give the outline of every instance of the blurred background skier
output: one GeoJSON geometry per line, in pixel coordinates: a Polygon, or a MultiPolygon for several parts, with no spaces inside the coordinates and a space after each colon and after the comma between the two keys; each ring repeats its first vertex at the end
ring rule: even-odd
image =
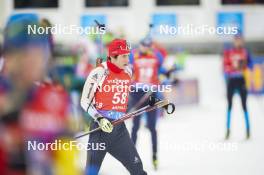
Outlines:
{"type": "Polygon", "coordinates": [[[223,55],[223,64],[227,85],[227,100],[228,104],[227,111],[227,115],[226,132],[225,139],[229,139],[231,131],[230,127],[231,125],[231,118],[232,104],[233,96],[237,91],[241,99],[242,106],[244,113],[245,122],[246,130],[246,138],[249,139],[250,137],[250,129],[249,114],[247,106],[247,93],[246,83],[244,75],[244,71],[248,68],[252,68],[252,63],[249,51],[245,48],[243,38],[241,34],[234,35],[233,46],[229,48],[225,48],[223,55]]]}

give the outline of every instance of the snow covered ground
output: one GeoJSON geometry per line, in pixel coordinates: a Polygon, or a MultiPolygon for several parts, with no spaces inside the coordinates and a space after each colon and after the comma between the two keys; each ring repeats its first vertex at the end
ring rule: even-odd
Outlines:
{"type": "MultiPolygon", "coordinates": [[[[171,116],[164,119],[160,119],[157,126],[159,147],[158,148],[159,168],[156,172],[153,170],[151,158],[151,147],[150,132],[144,127],[143,120],[138,136],[137,148],[143,162],[144,168],[150,175],[169,175],[173,174],[186,175],[202,174],[205,175],[232,175],[236,174],[243,175],[262,175],[264,171],[264,97],[249,96],[248,101],[248,105],[252,129],[252,138],[249,140],[245,140],[245,133],[244,118],[239,96],[235,96],[232,114],[232,124],[231,137],[229,141],[224,140],[225,131],[226,111],[225,86],[221,71],[222,70],[220,57],[215,55],[196,55],[187,60],[185,75],[199,78],[200,98],[200,103],[197,105],[177,107],[175,113],[171,116]]],[[[109,155],[107,155],[102,165],[100,175],[121,175],[129,174],[125,168],[116,160],[109,155]]],[[[80,155],[80,166],[85,167],[86,153],[83,151],[80,155]]],[[[127,126],[130,131],[131,128],[131,122],[127,122],[127,126]]],[[[87,137],[80,140],[82,142],[87,142],[87,137]]]]}

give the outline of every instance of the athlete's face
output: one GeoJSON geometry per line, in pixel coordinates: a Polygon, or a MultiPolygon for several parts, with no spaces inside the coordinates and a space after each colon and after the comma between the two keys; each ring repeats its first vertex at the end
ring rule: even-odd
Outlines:
{"type": "Polygon", "coordinates": [[[128,65],[129,61],[129,54],[121,54],[123,55],[118,55],[116,59],[112,59],[112,63],[114,64],[121,69],[123,69],[128,65]]]}
{"type": "Polygon", "coordinates": [[[18,86],[26,88],[32,85],[34,82],[42,79],[44,75],[45,71],[45,54],[43,49],[39,47],[29,47],[31,48],[27,48],[22,51],[18,51],[17,53],[13,53],[9,55],[7,55],[8,58],[6,59],[7,73],[11,79],[13,81],[18,84],[18,86]]]}
{"type": "Polygon", "coordinates": [[[244,43],[242,38],[238,37],[237,36],[234,40],[234,45],[236,48],[240,48],[243,47],[244,43]]]}
{"type": "Polygon", "coordinates": [[[147,46],[145,46],[141,44],[140,44],[139,48],[141,53],[145,54],[145,53],[149,52],[151,48],[147,46]]]}

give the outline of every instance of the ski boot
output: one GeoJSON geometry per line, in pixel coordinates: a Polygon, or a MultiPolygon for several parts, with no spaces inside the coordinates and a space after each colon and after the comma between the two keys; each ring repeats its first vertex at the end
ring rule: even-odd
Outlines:
{"type": "Polygon", "coordinates": [[[227,129],[226,133],[225,140],[228,140],[230,136],[230,129],[227,129]]]}
{"type": "Polygon", "coordinates": [[[157,170],[158,166],[158,163],[157,156],[154,154],[152,158],[152,161],[154,169],[157,170]]]}
{"type": "Polygon", "coordinates": [[[246,138],[247,140],[250,139],[250,129],[247,129],[246,132],[246,138]]]}

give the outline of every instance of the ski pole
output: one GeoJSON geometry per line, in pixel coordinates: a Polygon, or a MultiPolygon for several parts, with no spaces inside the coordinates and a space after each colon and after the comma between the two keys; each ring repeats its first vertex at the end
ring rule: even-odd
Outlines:
{"type": "Polygon", "coordinates": [[[145,93],[143,97],[142,96],[138,103],[136,103],[136,105],[129,110],[128,113],[132,112],[133,111],[134,111],[144,103],[147,99],[148,98],[150,97],[153,92],[151,91],[147,91],[149,92],[145,93]]]}
{"type": "MultiPolygon", "coordinates": [[[[103,59],[102,60],[103,54],[103,43],[102,34],[99,34],[99,50],[100,56],[101,57],[97,58],[96,62],[96,66],[97,66],[102,63],[103,59]]],[[[100,32],[102,28],[104,31],[105,29],[105,24],[101,24],[96,20],[94,20],[94,21],[99,29],[100,32]]]]}
{"type": "MultiPolygon", "coordinates": [[[[175,108],[174,104],[171,103],[167,100],[161,100],[152,105],[153,104],[150,104],[137,110],[130,113],[126,114],[122,117],[119,119],[113,121],[112,124],[113,125],[115,126],[130,118],[132,118],[141,115],[143,113],[147,112],[163,107],[165,107],[168,113],[171,114],[174,112],[175,108]],[[169,112],[169,105],[171,110],[169,112]]],[[[98,127],[92,130],[82,134],[75,137],[75,139],[77,139],[90,134],[94,132],[98,131],[102,128],[98,127]]]]}

